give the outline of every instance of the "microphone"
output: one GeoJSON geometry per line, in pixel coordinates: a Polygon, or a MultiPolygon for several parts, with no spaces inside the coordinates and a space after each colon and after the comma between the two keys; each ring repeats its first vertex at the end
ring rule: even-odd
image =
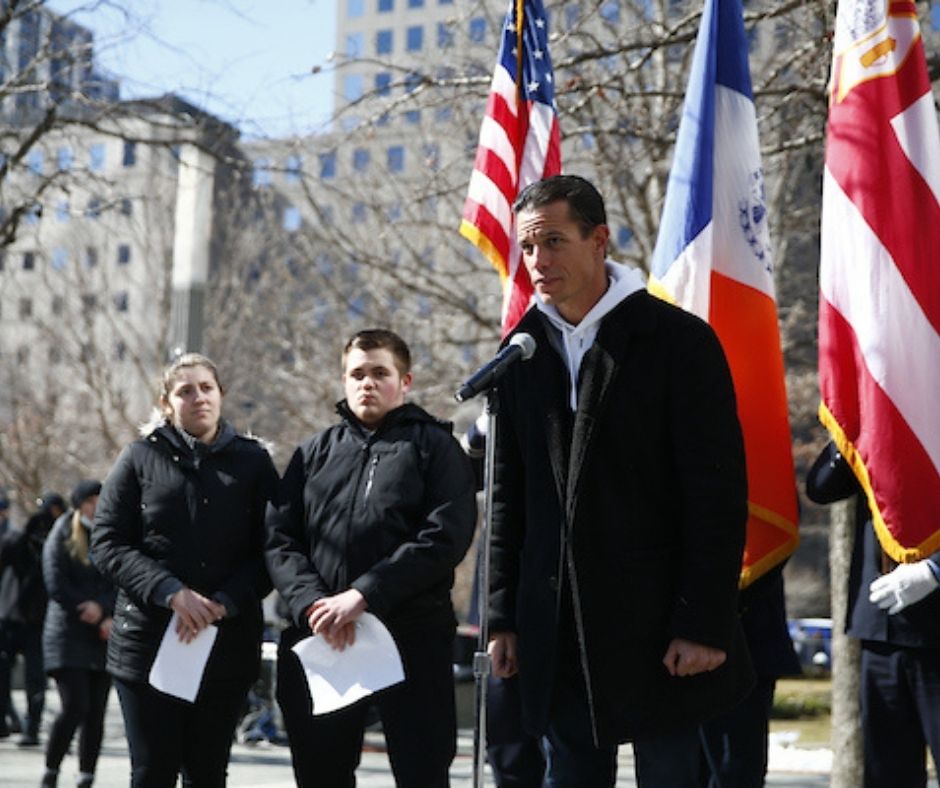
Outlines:
{"type": "Polygon", "coordinates": [[[528,360],[534,354],[536,347],[536,341],[527,333],[518,333],[512,337],[509,343],[489,362],[472,375],[455,393],[455,399],[459,402],[464,402],[491,388],[510,366],[518,360],[528,360]]]}

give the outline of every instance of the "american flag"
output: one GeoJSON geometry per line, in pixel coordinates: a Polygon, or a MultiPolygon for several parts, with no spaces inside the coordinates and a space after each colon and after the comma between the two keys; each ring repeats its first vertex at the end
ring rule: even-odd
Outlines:
{"type": "Polygon", "coordinates": [[[499,272],[503,289],[502,332],[504,336],[512,329],[527,309],[533,290],[516,242],[512,204],[521,189],[530,183],[560,173],[561,167],[559,127],[554,102],[554,80],[547,39],[548,23],[542,0],[521,0],[511,3],[504,23],[499,54],[494,72],[460,228],[461,234],[477,246],[499,272]]]}
{"type": "Polygon", "coordinates": [[[914,2],[871,3],[866,0],[840,0],[836,19],[823,190],[820,278],[819,335],[820,417],[865,490],[881,546],[896,561],[917,561],[940,549],[940,408],[936,402],[940,386],[940,134],[914,2]]]}

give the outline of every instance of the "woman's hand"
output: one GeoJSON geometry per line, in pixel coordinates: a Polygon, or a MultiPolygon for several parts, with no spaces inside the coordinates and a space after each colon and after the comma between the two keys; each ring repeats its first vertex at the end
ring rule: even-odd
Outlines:
{"type": "Polygon", "coordinates": [[[102,620],[104,615],[104,611],[99,603],[93,600],[87,600],[78,604],[76,608],[79,614],[79,619],[84,623],[94,626],[99,624],[102,620]]]}
{"type": "Polygon", "coordinates": [[[104,641],[109,639],[111,633],[113,622],[112,617],[107,617],[102,620],[98,626],[99,638],[104,641]]]}
{"type": "Polygon", "coordinates": [[[177,613],[178,619],[176,630],[181,641],[188,643],[192,641],[198,634],[202,630],[213,623],[224,618],[225,612],[224,606],[188,588],[184,587],[170,598],[170,605],[173,611],[177,613]]]}

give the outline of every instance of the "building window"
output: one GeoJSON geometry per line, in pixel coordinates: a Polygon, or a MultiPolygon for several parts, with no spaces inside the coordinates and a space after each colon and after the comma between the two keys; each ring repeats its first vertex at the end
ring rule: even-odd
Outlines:
{"type": "Polygon", "coordinates": [[[289,183],[299,183],[301,179],[302,165],[302,160],[300,156],[295,154],[288,157],[286,161],[285,174],[285,181],[289,183]]]}
{"type": "Polygon", "coordinates": [[[365,4],[364,0],[347,0],[347,18],[357,18],[362,17],[365,11],[365,4]]]}
{"type": "Polygon", "coordinates": [[[569,28],[576,27],[581,17],[581,6],[577,3],[571,3],[564,8],[564,14],[566,26],[569,28]]]}
{"type": "Polygon", "coordinates": [[[425,4],[424,0],[408,0],[408,8],[416,9],[419,8],[423,8],[425,4]]]}
{"type": "Polygon", "coordinates": [[[34,252],[28,251],[23,253],[22,264],[23,270],[35,270],[35,256],[34,252]]]}
{"type": "Polygon", "coordinates": [[[377,7],[378,13],[388,13],[394,10],[394,0],[377,0],[377,7]]]}
{"type": "Polygon", "coordinates": [[[68,253],[66,249],[62,247],[55,247],[53,251],[51,263],[52,268],[57,271],[62,271],[66,269],[68,265],[68,253]]]}
{"type": "Polygon", "coordinates": [[[425,162],[429,169],[436,170],[439,168],[440,156],[440,148],[438,143],[426,143],[423,150],[425,162]]]}
{"type": "Polygon", "coordinates": [[[301,223],[301,215],[299,209],[294,206],[285,206],[282,216],[282,226],[285,231],[291,232],[295,232],[300,229],[301,223]]]}
{"type": "Polygon", "coordinates": [[[361,74],[349,74],[344,76],[343,83],[343,94],[346,101],[351,102],[356,101],[362,97],[364,91],[363,78],[361,74]]]}
{"type": "Polygon", "coordinates": [[[406,29],[406,49],[410,52],[417,52],[422,50],[423,46],[423,26],[411,26],[406,29]]]}
{"type": "Polygon", "coordinates": [[[335,177],[336,173],[336,153],[334,152],[325,153],[319,154],[320,170],[320,179],[331,179],[335,177]]]}
{"type": "Polygon", "coordinates": [[[352,207],[351,213],[352,223],[361,223],[365,221],[366,217],[366,207],[364,203],[360,202],[355,202],[352,207]]]}
{"type": "Polygon", "coordinates": [[[34,225],[38,223],[42,213],[42,205],[39,203],[33,203],[26,211],[23,216],[24,222],[28,225],[34,225]]]}
{"type": "Polygon", "coordinates": [[[119,312],[127,312],[129,308],[129,295],[127,291],[120,291],[115,294],[113,299],[114,301],[115,309],[119,312]]]}
{"type": "Polygon", "coordinates": [[[18,306],[18,314],[20,319],[29,319],[32,315],[32,299],[23,297],[25,298],[20,298],[18,306]]]}
{"type": "Polygon", "coordinates": [[[93,143],[89,149],[89,169],[93,172],[99,172],[103,170],[105,165],[105,145],[102,143],[93,143]]]}
{"type": "Polygon", "coordinates": [[[39,176],[43,175],[44,163],[44,158],[42,150],[38,149],[32,149],[29,153],[26,158],[27,167],[32,174],[39,176]]]}
{"type": "Polygon", "coordinates": [[[97,197],[91,197],[87,205],[85,212],[86,218],[94,220],[99,219],[101,212],[101,200],[97,197]]]}
{"type": "Polygon", "coordinates": [[[370,160],[370,154],[368,149],[362,148],[356,148],[353,152],[352,163],[353,161],[353,170],[360,172],[365,171],[368,167],[370,160]]]}
{"type": "Polygon", "coordinates": [[[633,237],[633,232],[629,227],[623,226],[619,226],[617,234],[617,244],[622,248],[629,245],[633,237]]]}
{"type": "Polygon", "coordinates": [[[355,32],[346,35],[346,56],[349,58],[358,58],[363,55],[364,39],[364,34],[361,32],[355,32]]]}
{"type": "Polygon", "coordinates": [[[123,361],[126,359],[127,351],[127,347],[126,343],[122,340],[117,340],[114,347],[114,356],[115,360],[119,361],[123,361]]]}
{"type": "Polygon", "coordinates": [[[90,246],[85,248],[85,268],[93,268],[97,266],[98,262],[98,253],[96,248],[90,246]]]}
{"type": "Polygon", "coordinates": [[[481,43],[485,41],[486,33],[486,20],[482,17],[474,17],[469,22],[469,38],[471,42],[477,43],[481,43]]]}
{"type": "Polygon", "coordinates": [[[81,295],[81,302],[83,311],[89,311],[94,310],[97,306],[98,301],[96,293],[86,293],[81,295]]]}
{"type": "Polygon", "coordinates": [[[454,34],[451,24],[444,22],[438,22],[437,29],[437,44],[439,49],[446,49],[452,47],[454,43],[454,34]]]}
{"type": "Polygon", "coordinates": [[[393,31],[389,29],[376,31],[376,54],[380,55],[387,54],[391,54],[393,49],[393,31]]]}
{"type": "Polygon", "coordinates": [[[56,219],[60,222],[68,222],[70,219],[70,213],[69,202],[66,200],[59,200],[56,205],[56,219]]]}
{"type": "Polygon", "coordinates": [[[118,249],[117,260],[118,264],[124,265],[129,264],[131,257],[131,250],[129,244],[119,244],[118,249]]]}
{"type": "Polygon", "coordinates": [[[51,345],[48,350],[48,359],[49,363],[53,365],[60,363],[62,359],[62,355],[60,346],[56,345],[51,345]]]}
{"type": "Polygon", "coordinates": [[[438,0],[438,5],[452,5],[454,2],[454,0],[438,0]]]}
{"type": "Polygon", "coordinates": [[[73,161],[73,155],[71,149],[68,147],[60,147],[57,152],[57,165],[59,171],[67,171],[71,169],[73,161]]]}
{"type": "Polygon", "coordinates": [[[124,167],[130,167],[136,165],[136,142],[125,140],[123,146],[122,163],[124,167]]]}
{"type": "Polygon", "coordinates": [[[132,214],[132,200],[129,198],[122,198],[120,204],[120,211],[123,216],[130,217],[132,214]]]}
{"type": "Polygon", "coordinates": [[[387,154],[387,166],[390,172],[402,172],[404,169],[404,148],[400,145],[397,145],[388,147],[387,154]]]}
{"type": "Polygon", "coordinates": [[[255,188],[269,186],[271,183],[270,160],[263,157],[254,160],[253,166],[252,183],[255,188]]]}
{"type": "Polygon", "coordinates": [[[375,91],[378,96],[386,96],[390,95],[391,75],[389,72],[380,72],[375,75],[375,91]]]}
{"type": "Polygon", "coordinates": [[[619,23],[620,19],[620,7],[619,0],[604,0],[600,7],[600,16],[609,23],[614,24],[619,23]]]}
{"type": "Polygon", "coordinates": [[[17,350],[16,354],[17,360],[18,365],[23,366],[28,364],[30,356],[30,348],[27,346],[20,346],[17,350]]]}
{"type": "Polygon", "coordinates": [[[51,311],[53,315],[61,315],[63,311],[64,307],[64,300],[62,296],[57,295],[53,297],[51,304],[51,311]]]}

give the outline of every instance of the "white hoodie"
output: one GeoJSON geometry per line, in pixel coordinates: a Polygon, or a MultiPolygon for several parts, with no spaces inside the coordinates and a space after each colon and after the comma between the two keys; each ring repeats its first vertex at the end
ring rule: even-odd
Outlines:
{"type": "Polygon", "coordinates": [[[549,320],[558,331],[565,354],[564,358],[569,372],[570,407],[573,412],[577,409],[577,388],[578,375],[583,358],[594,342],[602,318],[630,295],[646,287],[644,277],[640,270],[606,259],[605,264],[609,285],[605,293],[577,325],[573,325],[564,320],[554,306],[543,303],[540,298],[536,298],[536,306],[549,320]]]}

